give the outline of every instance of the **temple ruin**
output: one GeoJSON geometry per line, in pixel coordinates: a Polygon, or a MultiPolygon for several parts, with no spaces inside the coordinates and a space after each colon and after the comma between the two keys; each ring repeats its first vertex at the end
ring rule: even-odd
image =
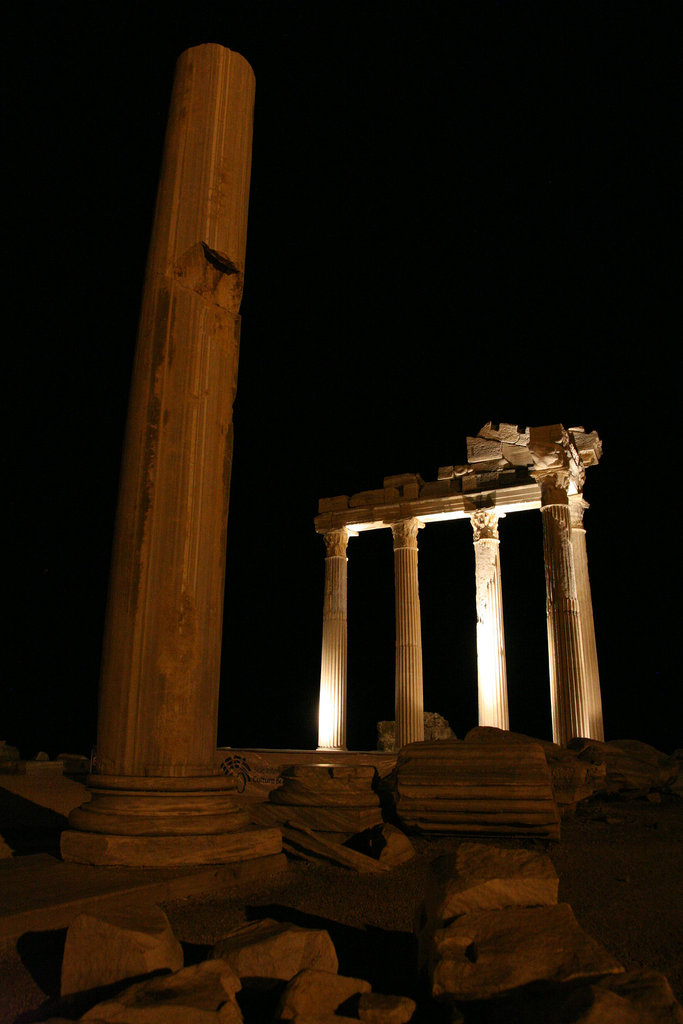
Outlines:
{"type": "Polygon", "coordinates": [[[467,437],[467,464],[439,468],[437,481],[425,481],[416,473],[385,477],[380,489],[320,499],[315,525],[326,547],[318,740],[318,750],[346,750],[347,698],[347,549],[349,539],[365,531],[387,528],[393,533],[396,621],[395,701],[396,718],[396,748],[424,739],[421,631],[418,580],[418,531],[431,522],[469,518],[472,527],[475,553],[479,725],[509,729],[498,521],[509,513],[540,508],[542,517],[553,741],[565,745],[574,736],[604,740],[598,666],[583,517],[588,505],[582,495],[586,469],[599,463],[603,447],[597,433],[559,424],[521,429],[512,424],[487,424],[473,437],[467,437]]]}

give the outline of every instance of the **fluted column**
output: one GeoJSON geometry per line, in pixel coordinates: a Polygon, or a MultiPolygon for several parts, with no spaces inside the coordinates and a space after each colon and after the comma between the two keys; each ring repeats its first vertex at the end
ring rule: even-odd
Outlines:
{"type": "Polygon", "coordinates": [[[417,531],[424,525],[414,517],[392,524],[395,572],[396,638],[395,705],[396,730],[395,735],[395,748],[399,749],[406,744],[424,739],[424,716],[421,629],[418,577],[417,531]]]}
{"type": "Polygon", "coordinates": [[[93,799],[73,811],[61,841],[64,859],[95,863],[152,865],[214,862],[251,856],[245,836],[239,834],[248,816],[230,797],[235,782],[222,775],[216,761],[217,724],[227,523],[232,452],[232,408],[236,387],[250,173],[254,75],[243,56],[209,43],[185,51],[177,64],[147,266],[122,465],[100,683],[96,771],[88,780],[93,799]]]}
{"type": "Polygon", "coordinates": [[[553,738],[556,743],[564,745],[573,737],[587,735],[588,716],[585,704],[583,682],[584,672],[581,621],[571,536],[571,525],[568,501],[569,472],[565,470],[547,470],[534,474],[541,488],[541,508],[543,524],[547,619],[553,738]]]}
{"type": "Polygon", "coordinates": [[[603,716],[593,610],[586,549],[586,532],[583,520],[585,511],[589,506],[581,494],[569,495],[569,505],[571,524],[571,540],[574,562],[581,628],[584,667],[583,698],[587,711],[588,731],[583,734],[588,738],[604,741],[603,716]]]}
{"type": "Polygon", "coordinates": [[[478,691],[478,720],[480,726],[489,726],[509,730],[509,721],[503,617],[498,522],[502,515],[493,510],[483,510],[472,513],[471,520],[474,537],[477,623],[478,691]]]}
{"type": "Polygon", "coordinates": [[[324,534],[326,550],[319,713],[318,749],[346,749],[347,659],[347,560],[346,551],[350,532],[344,527],[324,534]]]}

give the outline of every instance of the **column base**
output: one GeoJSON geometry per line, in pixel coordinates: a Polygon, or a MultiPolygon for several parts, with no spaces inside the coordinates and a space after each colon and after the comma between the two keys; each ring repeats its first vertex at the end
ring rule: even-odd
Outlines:
{"type": "Polygon", "coordinates": [[[281,852],[282,838],[279,828],[262,828],[250,827],[243,830],[219,835],[151,836],[126,836],[68,830],[62,833],[60,844],[63,861],[103,866],[167,867],[188,865],[221,864],[271,856],[281,852]]]}
{"type": "Polygon", "coordinates": [[[345,746],[319,746],[316,748],[316,752],[322,752],[320,753],[331,752],[348,752],[348,748],[345,746]]]}
{"type": "Polygon", "coordinates": [[[235,779],[221,775],[181,777],[119,776],[100,774],[88,777],[91,800],[72,811],[69,817],[70,828],[61,835],[61,852],[64,860],[99,865],[157,867],[191,864],[216,864],[277,854],[281,851],[281,835],[277,829],[250,828],[247,811],[234,799],[235,779]]]}

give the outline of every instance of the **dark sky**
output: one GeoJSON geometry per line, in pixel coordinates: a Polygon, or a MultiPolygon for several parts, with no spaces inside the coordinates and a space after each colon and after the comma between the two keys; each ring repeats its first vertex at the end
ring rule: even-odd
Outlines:
{"type": "MultiPolygon", "coordinates": [[[[385,475],[412,471],[434,480],[438,465],[465,462],[465,438],[489,420],[531,425],[559,422],[600,431],[604,460],[587,474],[588,546],[607,737],[635,736],[668,750],[681,745],[673,692],[680,688],[678,548],[679,379],[671,356],[681,331],[670,319],[674,274],[669,259],[678,92],[673,5],[526,3],[251,3],[199,3],[179,16],[169,4],[26,4],[4,31],[7,125],[5,323],[6,593],[9,599],[0,735],[31,757],[37,749],[87,751],[94,742],[98,671],[120,457],[141,289],[174,65],[180,51],[202,42],[218,42],[244,54],[256,74],[256,115],[230,519],[219,741],[234,745],[315,746],[324,546],[312,528],[318,497],[378,487],[385,475]]],[[[466,522],[428,526],[419,537],[426,708],[445,714],[460,737],[477,722],[472,532],[466,522]]],[[[389,531],[352,540],[349,550],[349,744],[371,748],[377,719],[393,717],[393,561],[389,531]]],[[[501,544],[512,729],[550,737],[541,515],[519,513],[501,524],[501,544]]]]}

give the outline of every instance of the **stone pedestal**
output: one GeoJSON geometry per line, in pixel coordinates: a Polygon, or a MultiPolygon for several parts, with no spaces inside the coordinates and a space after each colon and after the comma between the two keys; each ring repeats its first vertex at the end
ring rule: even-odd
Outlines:
{"type": "MultiPolygon", "coordinates": [[[[232,450],[232,405],[235,396],[250,173],[254,75],[242,56],[214,44],[195,47],[182,54],[177,64],[145,283],[121,475],[100,686],[96,774],[89,779],[93,800],[73,812],[61,846],[66,859],[115,864],[204,863],[244,856],[244,842],[236,836],[247,818],[229,799],[235,782],[221,775],[215,757],[227,521],[232,450]]],[[[260,845],[252,841],[250,857],[260,845]]]]}
{"type": "Polygon", "coordinates": [[[571,538],[571,526],[567,492],[569,484],[569,473],[564,471],[547,471],[536,474],[541,490],[546,586],[546,597],[553,741],[564,746],[572,737],[585,735],[589,726],[583,686],[584,673],[581,622],[571,538]]]}
{"type": "Polygon", "coordinates": [[[589,506],[581,494],[569,495],[569,505],[571,525],[571,541],[574,563],[583,649],[584,678],[583,683],[583,699],[586,709],[588,727],[587,738],[604,741],[603,716],[593,610],[586,547],[586,532],[584,524],[584,512],[589,506]]]}
{"type": "Polygon", "coordinates": [[[414,518],[392,524],[395,573],[396,641],[395,702],[396,730],[396,750],[407,744],[424,740],[423,681],[420,609],[418,582],[417,544],[417,531],[424,525],[414,518]]]}
{"type": "Polygon", "coordinates": [[[347,654],[347,561],[346,552],[349,534],[346,527],[323,534],[326,548],[320,688],[318,750],[346,749],[347,654]]]}
{"type": "Polygon", "coordinates": [[[478,689],[479,725],[509,730],[509,722],[502,598],[498,524],[499,514],[492,510],[474,512],[470,517],[474,535],[477,625],[478,689]]]}

